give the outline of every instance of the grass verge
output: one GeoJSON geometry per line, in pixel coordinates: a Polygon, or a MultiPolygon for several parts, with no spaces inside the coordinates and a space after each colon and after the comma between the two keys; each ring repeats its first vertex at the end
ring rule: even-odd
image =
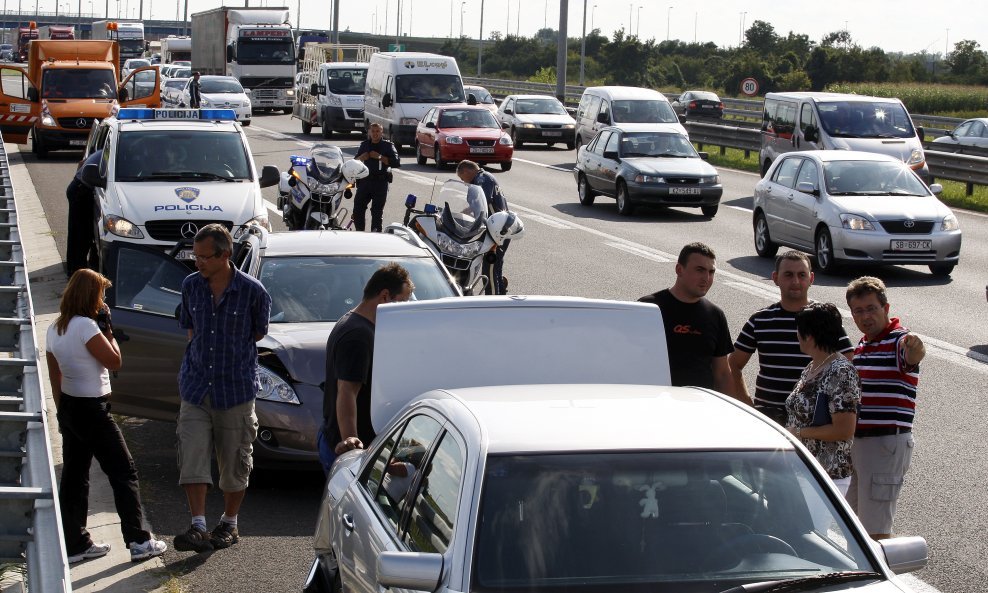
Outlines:
{"type": "MultiPolygon", "coordinates": [[[[943,187],[943,191],[939,197],[947,206],[981,212],[988,213],[988,186],[974,186],[974,191],[972,195],[966,195],[966,187],[964,183],[946,180],[937,180],[943,187]]],[[[728,148],[721,155],[720,147],[708,145],[703,148],[709,155],[709,162],[716,167],[723,167],[758,173],[759,169],[758,156],[757,152],[751,152],[747,159],[743,150],[728,148]]]]}

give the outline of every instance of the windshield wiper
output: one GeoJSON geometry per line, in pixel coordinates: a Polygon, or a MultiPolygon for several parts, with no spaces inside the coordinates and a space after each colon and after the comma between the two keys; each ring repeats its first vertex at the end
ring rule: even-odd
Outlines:
{"type": "MultiPolygon", "coordinates": [[[[210,172],[183,171],[179,172],[162,173],[163,176],[166,176],[178,178],[192,178],[216,180],[220,180],[230,182],[240,181],[232,177],[225,176],[210,172]]],[[[158,176],[158,172],[151,175],[154,176],[158,176]]]]}
{"type": "Polygon", "coordinates": [[[862,580],[885,579],[880,573],[865,571],[843,571],[819,575],[786,579],[741,585],[724,591],[721,593],[780,593],[810,589],[846,582],[862,580]]]}
{"type": "Polygon", "coordinates": [[[836,196],[879,196],[886,195],[886,192],[878,191],[847,191],[843,192],[833,192],[829,195],[836,196]]]}
{"type": "Polygon", "coordinates": [[[689,158],[690,155],[686,155],[677,153],[660,153],[652,156],[663,158],[689,158]]]}

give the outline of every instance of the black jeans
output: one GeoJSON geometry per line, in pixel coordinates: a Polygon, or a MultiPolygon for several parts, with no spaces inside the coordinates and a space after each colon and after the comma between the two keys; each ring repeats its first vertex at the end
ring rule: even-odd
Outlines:
{"type": "Polygon", "coordinates": [[[368,204],[370,204],[371,216],[371,232],[381,232],[383,228],[383,212],[386,202],[389,184],[386,177],[374,178],[368,177],[358,183],[357,193],[354,199],[352,219],[356,231],[365,231],[365,217],[368,204]]]}
{"type": "Polygon", "coordinates": [[[94,213],[95,199],[92,189],[75,179],[68,187],[66,193],[69,204],[67,226],[66,260],[69,275],[80,269],[94,265],[96,252],[94,229],[94,213]]]}
{"type": "Polygon", "coordinates": [[[63,464],[59,493],[59,503],[61,511],[66,550],[69,555],[80,553],[93,545],[87,526],[89,494],[89,477],[92,458],[96,458],[107,477],[113,490],[115,506],[120,519],[123,538],[126,543],[144,543],[151,535],[144,516],[139,491],[137,470],[122,434],[110,414],[110,405],[105,398],[85,398],[75,397],[62,393],[57,417],[63,440],[63,464]]]}

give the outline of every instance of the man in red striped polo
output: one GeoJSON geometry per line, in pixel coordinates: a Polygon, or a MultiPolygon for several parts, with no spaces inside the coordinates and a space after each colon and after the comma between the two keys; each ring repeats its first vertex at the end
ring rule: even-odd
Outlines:
{"type": "Polygon", "coordinates": [[[926,353],[922,340],[901,325],[898,318],[890,317],[885,284],[878,278],[865,276],[851,282],[846,289],[846,300],[858,329],[864,334],[854,352],[853,362],[861,379],[862,397],[852,449],[853,472],[847,499],[871,537],[876,540],[891,537],[897,500],[909,467],[914,445],[912,431],[919,374],[919,365],[926,353]]]}

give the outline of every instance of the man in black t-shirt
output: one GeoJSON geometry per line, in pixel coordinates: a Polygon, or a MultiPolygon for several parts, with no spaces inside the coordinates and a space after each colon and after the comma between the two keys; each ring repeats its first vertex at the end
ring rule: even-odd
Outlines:
{"type": "Polygon", "coordinates": [[[711,248],[701,243],[690,243],[681,250],[675,269],[677,277],[673,287],[642,297],[638,301],[656,304],[661,310],[667,343],[672,382],[673,386],[697,386],[711,388],[735,398],[733,383],[727,357],[733,350],[730,332],[724,312],[704,297],[712,284],[716,267],[716,256],[711,248]]]}
{"type": "Polygon", "coordinates": [[[362,448],[376,437],[371,421],[370,398],[376,315],[378,304],[408,301],[415,287],[405,269],[394,262],[384,266],[373,274],[365,286],[361,302],[338,320],[327,341],[326,368],[323,409],[324,422],[317,437],[320,460],[327,474],[336,456],[353,449],[362,448]]]}
{"type": "Polygon", "coordinates": [[[363,162],[368,167],[369,175],[358,182],[352,217],[355,229],[359,231],[365,231],[365,219],[367,206],[370,205],[371,215],[371,232],[381,232],[383,228],[383,212],[387,197],[391,175],[390,168],[400,168],[400,161],[394,143],[383,139],[383,127],[377,123],[369,125],[368,139],[363,141],[358,148],[355,159],[363,162]]]}

